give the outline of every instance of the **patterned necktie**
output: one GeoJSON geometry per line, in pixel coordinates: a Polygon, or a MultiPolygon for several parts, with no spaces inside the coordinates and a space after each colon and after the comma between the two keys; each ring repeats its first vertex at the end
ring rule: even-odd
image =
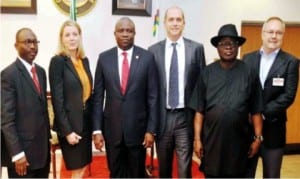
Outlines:
{"type": "Polygon", "coordinates": [[[174,109],[176,108],[179,102],[179,98],[178,75],[178,60],[176,47],[177,43],[172,43],[173,48],[173,52],[172,54],[170,67],[169,80],[169,95],[168,102],[171,108],[174,109]]]}
{"type": "Polygon", "coordinates": [[[38,76],[37,75],[35,66],[34,65],[31,69],[32,77],[34,84],[39,94],[41,94],[41,90],[40,85],[38,80],[38,76]]]}
{"type": "Polygon", "coordinates": [[[121,87],[121,92],[123,96],[125,94],[128,80],[129,72],[129,66],[127,57],[127,53],[126,52],[122,52],[123,58],[124,56],[122,66],[122,72],[121,87]]]}

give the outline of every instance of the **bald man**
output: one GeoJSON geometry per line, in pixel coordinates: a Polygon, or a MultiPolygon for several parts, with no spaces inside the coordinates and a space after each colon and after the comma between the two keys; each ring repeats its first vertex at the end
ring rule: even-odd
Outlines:
{"type": "Polygon", "coordinates": [[[134,45],[135,26],[132,20],[126,17],[122,17],[116,24],[114,33],[117,44],[117,46],[104,52],[99,55],[97,67],[96,68],[93,99],[93,115],[94,143],[96,148],[100,150],[103,146],[105,141],[108,163],[111,178],[145,178],[145,159],[147,147],[152,147],[157,130],[158,114],[158,81],[157,70],[153,55],[146,50],[134,45]],[[104,93],[105,95],[105,105],[104,106],[104,93]]]}
{"type": "Polygon", "coordinates": [[[159,164],[159,169],[160,177],[165,178],[172,178],[172,164],[174,153],[176,151],[178,167],[178,177],[183,178],[191,178],[191,166],[193,147],[193,117],[194,113],[191,109],[187,108],[187,104],[189,101],[197,80],[197,77],[205,66],[204,46],[201,44],[186,38],[184,38],[182,34],[185,26],[185,21],[184,14],[181,8],[174,6],[167,9],[165,13],[164,22],[167,38],[149,47],[149,50],[154,54],[156,63],[158,67],[158,71],[161,84],[160,87],[160,125],[158,135],[157,148],[159,164]],[[176,56],[177,63],[172,63],[174,58],[171,57],[176,56]],[[175,68],[172,64],[176,64],[175,68]]]}

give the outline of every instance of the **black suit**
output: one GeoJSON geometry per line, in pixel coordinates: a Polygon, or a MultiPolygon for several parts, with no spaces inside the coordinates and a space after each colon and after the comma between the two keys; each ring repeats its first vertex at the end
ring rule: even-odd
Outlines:
{"type": "Polygon", "coordinates": [[[104,134],[105,144],[107,152],[108,163],[111,174],[110,177],[143,177],[145,166],[145,150],[142,144],[146,132],[157,134],[158,110],[158,80],[157,71],[153,55],[149,52],[137,46],[133,46],[132,58],[131,60],[129,77],[126,92],[123,96],[121,92],[120,80],[118,68],[118,51],[116,47],[108,50],[100,54],[98,60],[95,76],[95,82],[93,98],[93,122],[94,130],[102,130],[104,134]],[[130,174],[124,174],[127,170],[130,174]]]}
{"type": "Polygon", "coordinates": [[[11,161],[12,157],[24,151],[28,162],[30,164],[28,168],[30,174],[30,170],[35,170],[44,168],[45,170],[44,176],[48,176],[49,171],[50,153],[50,147],[49,143],[50,131],[49,121],[47,108],[46,89],[46,74],[43,68],[38,65],[35,65],[41,89],[41,94],[39,94],[29,73],[22,62],[18,59],[16,61],[4,69],[1,73],[1,150],[1,164],[9,167],[7,168],[14,170],[14,165],[11,161]]]}
{"type": "MultiPolygon", "coordinates": [[[[191,177],[191,165],[193,146],[192,148],[193,124],[194,111],[188,108],[184,109],[183,117],[179,125],[178,122],[174,128],[184,132],[180,132],[181,137],[177,136],[174,140],[170,141],[167,139],[162,139],[165,137],[170,135],[169,131],[170,132],[173,125],[168,122],[176,120],[172,117],[169,121],[168,116],[175,116],[173,115],[168,115],[166,103],[167,95],[166,89],[167,83],[165,68],[165,52],[166,40],[163,40],[149,47],[149,51],[150,51],[154,54],[156,63],[158,67],[158,71],[161,85],[160,86],[160,122],[158,136],[158,157],[160,165],[160,177],[171,177],[172,171],[172,167],[173,153],[175,146],[175,141],[179,140],[179,143],[176,143],[176,152],[182,151],[176,154],[182,155],[178,157],[179,161],[178,169],[179,171],[179,177],[191,177]],[[171,142],[171,145],[167,144],[171,142]],[[186,139],[186,134],[188,136],[186,139]]],[[[190,99],[198,77],[202,68],[206,67],[203,45],[183,37],[185,52],[185,65],[184,80],[185,78],[184,87],[184,104],[186,107],[190,99]]]]}
{"type": "MultiPolygon", "coordinates": [[[[69,169],[78,169],[90,163],[92,158],[91,137],[90,100],[87,100],[84,105],[83,98],[83,87],[78,74],[70,58],[65,56],[54,56],[51,60],[49,68],[49,78],[51,90],[52,102],[55,116],[54,119],[54,130],[57,131],[64,159],[66,163],[66,167],[69,169]],[[70,145],[67,141],[66,136],[72,132],[74,132],[82,137],[79,143],[74,146],[70,145]]],[[[89,62],[87,58],[83,58],[82,62],[84,70],[89,80],[91,87],[92,85],[92,77],[89,66],[89,62]]]]}
{"type": "MultiPolygon", "coordinates": [[[[299,63],[297,59],[289,54],[281,50],[279,50],[274,62],[271,67],[264,84],[261,85],[265,87],[262,89],[263,93],[264,109],[263,114],[265,118],[263,125],[263,132],[264,140],[262,145],[262,149],[282,149],[282,152],[286,142],[286,126],[287,116],[286,112],[289,106],[293,103],[297,90],[299,74],[299,63]],[[277,78],[285,79],[283,85],[275,86],[273,80],[277,78]]],[[[261,67],[260,64],[261,58],[260,51],[256,51],[245,55],[243,59],[249,66],[255,69],[258,75],[261,67]]],[[[272,163],[276,162],[273,159],[272,163]]],[[[255,169],[253,174],[255,174],[255,169]]],[[[277,162],[281,162],[281,160],[277,162]]]]}

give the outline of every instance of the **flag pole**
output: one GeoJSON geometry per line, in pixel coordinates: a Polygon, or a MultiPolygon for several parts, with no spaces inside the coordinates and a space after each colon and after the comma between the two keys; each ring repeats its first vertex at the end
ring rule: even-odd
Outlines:
{"type": "Polygon", "coordinates": [[[70,4],[71,2],[70,7],[70,19],[74,21],[76,21],[76,16],[77,12],[75,11],[77,11],[76,6],[76,0],[70,0],[70,4]]]}

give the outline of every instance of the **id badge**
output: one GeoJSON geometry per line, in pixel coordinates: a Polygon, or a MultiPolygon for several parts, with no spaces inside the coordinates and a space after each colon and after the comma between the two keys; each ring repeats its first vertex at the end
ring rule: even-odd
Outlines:
{"type": "Polygon", "coordinates": [[[273,81],[272,86],[284,86],[284,78],[282,78],[276,77],[278,78],[273,78],[273,81]]]}

